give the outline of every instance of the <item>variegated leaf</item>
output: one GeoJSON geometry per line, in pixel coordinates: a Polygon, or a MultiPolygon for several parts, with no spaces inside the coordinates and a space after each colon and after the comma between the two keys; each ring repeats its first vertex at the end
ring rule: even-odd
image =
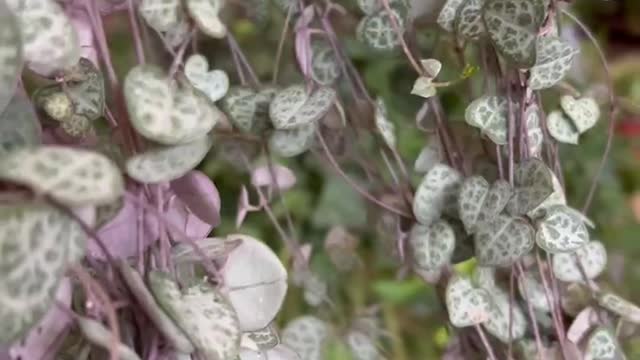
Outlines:
{"type": "Polygon", "coordinates": [[[53,145],[34,148],[21,149],[8,154],[0,163],[0,178],[28,186],[37,193],[49,195],[61,202],[73,206],[100,205],[109,203],[119,198],[124,193],[124,182],[121,173],[116,164],[102,154],[86,150],[53,145]]]}
{"type": "Polygon", "coordinates": [[[588,279],[593,279],[600,275],[605,268],[607,263],[607,253],[603,244],[599,241],[594,240],[587,243],[573,252],[559,253],[552,256],[553,272],[558,279],[568,282],[584,282],[584,278],[580,266],[581,263],[585,274],[588,279]]]}
{"type": "MultiPolygon", "coordinates": [[[[384,8],[373,14],[364,17],[359,24],[357,30],[357,35],[358,39],[374,50],[385,51],[393,50],[400,44],[399,35],[395,30],[389,13],[384,8]]],[[[404,33],[405,22],[400,12],[391,7],[391,16],[393,16],[401,34],[404,33]]]]}
{"type": "Polygon", "coordinates": [[[566,206],[560,205],[556,205],[547,209],[545,217],[537,223],[536,243],[545,250],[553,254],[558,253],[575,251],[585,245],[589,240],[589,234],[584,224],[581,220],[575,213],[568,211],[566,206]]]}
{"type": "Polygon", "coordinates": [[[534,242],[534,229],[529,225],[527,221],[521,218],[500,215],[482,225],[476,233],[474,239],[477,259],[480,264],[486,266],[497,266],[504,267],[512,265],[533,248],[534,242]]]}
{"type": "Polygon", "coordinates": [[[437,19],[437,23],[444,29],[447,31],[452,32],[454,31],[455,22],[458,12],[458,10],[466,0],[446,0],[441,10],[437,19]]]}
{"type": "Polygon", "coordinates": [[[376,102],[375,115],[375,121],[376,127],[380,135],[388,147],[395,148],[396,144],[395,126],[393,122],[388,119],[388,113],[384,102],[382,98],[378,98],[376,102]]]}
{"type": "Polygon", "coordinates": [[[185,64],[185,74],[186,76],[194,87],[204,93],[210,101],[214,102],[223,98],[229,89],[229,80],[227,74],[222,70],[213,70],[209,71],[209,65],[207,60],[203,55],[195,54],[188,58],[185,64]]]}
{"type": "Polygon", "coordinates": [[[82,334],[89,342],[102,348],[105,350],[113,350],[119,359],[126,360],[141,360],[134,350],[121,342],[117,342],[115,348],[114,348],[112,340],[113,338],[112,331],[108,329],[101,323],[95,320],[85,317],[79,316],[75,319],[82,334]]]}
{"type": "Polygon", "coordinates": [[[316,124],[312,123],[289,130],[277,130],[273,132],[269,140],[269,145],[270,149],[280,156],[285,157],[291,157],[299,155],[303,153],[311,147],[316,129],[316,124]]]}
{"type": "Polygon", "coordinates": [[[169,275],[153,270],[149,275],[150,287],[158,303],[184,332],[203,358],[215,360],[235,359],[239,351],[241,334],[237,315],[231,305],[218,290],[206,283],[202,282],[180,290],[177,283],[170,279],[169,275]]]}
{"type": "Polygon", "coordinates": [[[287,324],[282,333],[282,342],[296,352],[303,360],[322,360],[324,344],[330,332],[330,328],[327,323],[313,316],[305,315],[294,319],[287,324]]]}
{"type": "Polygon", "coordinates": [[[254,126],[257,107],[256,94],[253,89],[246,87],[231,87],[227,93],[221,101],[221,107],[235,127],[244,132],[249,132],[254,126]]]}
{"type": "Polygon", "coordinates": [[[498,52],[514,65],[527,68],[533,66],[536,60],[536,42],[538,31],[544,17],[545,8],[542,0],[487,0],[483,8],[483,17],[486,28],[498,52]]]}
{"type": "Polygon", "coordinates": [[[530,303],[532,307],[540,311],[547,312],[551,311],[551,306],[547,299],[544,287],[540,280],[539,276],[535,273],[529,272],[525,272],[518,280],[518,288],[521,295],[526,302],[530,303]]]}
{"type": "Polygon", "coordinates": [[[455,169],[443,164],[437,164],[426,174],[418,187],[414,198],[413,209],[415,215],[419,222],[425,225],[429,225],[439,219],[446,206],[457,205],[457,194],[461,181],[461,176],[455,169]]]}
{"type": "Polygon", "coordinates": [[[159,32],[166,32],[179,25],[184,15],[181,6],[181,2],[178,0],[142,0],[139,6],[139,10],[141,15],[149,25],[150,27],[159,32]]]}
{"type": "Polygon", "coordinates": [[[560,98],[561,106],[567,116],[571,119],[572,123],[580,134],[584,133],[596,124],[600,115],[600,110],[596,101],[592,98],[585,97],[577,100],[570,95],[565,95],[560,98]]]}
{"type": "Polygon", "coordinates": [[[585,352],[585,360],[625,360],[626,358],[619,343],[614,334],[613,331],[603,326],[600,326],[594,330],[587,341],[585,352]]]}
{"type": "Polygon", "coordinates": [[[368,15],[370,15],[378,11],[381,7],[381,2],[378,0],[357,0],[358,7],[362,10],[362,12],[368,15]]]}
{"type": "Polygon", "coordinates": [[[347,344],[351,351],[351,355],[353,356],[353,360],[381,360],[382,356],[375,343],[368,335],[360,331],[352,331],[347,334],[346,339],[347,344]]]}
{"type": "Polygon", "coordinates": [[[0,343],[9,343],[24,335],[29,328],[42,318],[52,304],[54,294],[63,276],[68,264],[79,260],[85,249],[86,235],[80,226],[74,220],[57,210],[47,206],[31,204],[14,206],[0,206],[0,228],[3,235],[0,239],[0,248],[2,252],[0,259],[0,322],[2,326],[0,332],[0,343]]]}
{"type": "Polygon", "coordinates": [[[599,295],[597,300],[600,305],[601,306],[619,316],[626,321],[636,324],[640,324],[640,307],[633,303],[615,294],[611,293],[604,293],[599,295]]]}
{"type": "Polygon", "coordinates": [[[580,52],[560,38],[555,36],[543,36],[538,38],[537,43],[537,57],[535,65],[530,70],[529,87],[534,90],[542,90],[553,86],[563,79],[571,67],[574,57],[580,52]]]}
{"type": "Polygon", "coordinates": [[[475,40],[477,39],[485,33],[485,26],[482,17],[482,7],[484,6],[485,0],[469,0],[462,3],[458,9],[455,24],[456,34],[466,39],[475,40]]]}
{"type": "Polygon", "coordinates": [[[474,287],[470,279],[455,275],[450,279],[445,292],[447,309],[449,314],[449,318],[452,324],[457,327],[466,327],[483,323],[489,320],[489,316],[491,309],[491,304],[490,295],[485,289],[474,287]]]}
{"type": "Polygon", "coordinates": [[[473,233],[484,223],[491,220],[503,210],[512,195],[512,189],[508,182],[501,180],[497,181],[490,187],[488,182],[482,176],[474,176],[465,180],[462,184],[458,198],[458,212],[466,230],[469,233],[473,233]]]}
{"type": "MultiPolygon", "coordinates": [[[[234,249],[240,245],[241,240],[237,239],[219,238],[213,237],[211,238],[207,238],[196,241],[195,244],[206,258],[215,260],[219,259],[223,259],[234,249]]],[[[172,259],[176,264],[191,263],[198,262],[202,260],[198,250],[196,250],[193,244],[187,243],[179,243],[171,249],[171,255],[172,259]]]]}
{"type": "Polygon", "coordinates": [[[200,30],[204,33],[215,38],[221,38],[225,37],[227,33],[227,29],[224,23],[220,20],[219,15],[225,0],[186,0],[186,7],[191,17],[195,22],[200,30]]]}
{"type": "Polygon", "coordinates": [[[311,76],[315,82],[323,86],[328,86],[334,83],[340,75],[340,68],[336,58],[332,47],[326,41],[322,42],[317,41],[313,43],[312,51],[311,70],[311,76]]]}
{"type": "Polygon", "coordinates": [[[142,183],[159,183],[174,180],[181,177],[193,169],[204,159],[212,145],[212,139],[207,135],[202,138],[198,139],[191,143],[167,147],[159,147],[152,149],[140,154],[135,155],[127,160],[126,167],[127,174],[134,179],[142,183]]]}
{"type": "Polygon", "coordinates": [[[529,155],[533,157],[538,157],[542,150],[544,139],[543,132],[540,123],[540,112],[539,108],[536,104],[532,104],[527,107],[524,116],[526,123],[527,138],[526,138],[528,150],[529,155]]]}
{"type": "Polygon", "coordinates": [[[31,102],[23,96],[16,94],[14,96],[0,115],[0,158],[4,158],[8,153],[22,148],[33,147],[39,144],[41,140],[41,127],[31,102]]]}
{"type": "Polygon", "coordinates": [[[0,114],[3,112],[15,94],[18,78],[21,72],[23,59],[21,33],[20,23],[18,17],[12,12],[4,1],[0,1],[0,114]]]}
{"type": "Polygon", "coordinates": [[[467,108],[465,112],[465,120],[470,125],[478,128],[494,142],[499,145],[503,145],[507,144],[508,114],[508,105],[506,97],[485,95],[473,101],[467,108]]]}
{"type": "Polygon", "coordinates": [[[560,111],[552,111],[547,117],[547,127],[550,135],[559,142],[571,144],[575,145],[578,144],[579,133],[569,118],[568,118],[560,111]]]}
{"type": "Polygon", "coordinates": [[[489,313],[489,320],[482,324],[488,332],[507,345],[511,340],[515,341],[523,337],[527,329],[527,320],[522,310],[518,304],[509,300],[509,295],[500,288],[497,287],[489,291],[491,298],[491,305],[489,313]]]}
{"type": "Polygon", "coordinates": [[[258,330],[244,333],[243,336],[246,336],[250,339],[257,345],[258,349],[264,351],[272,349],[280,344],[280,339],[278,334],[274,326],[270,324],[263,329],[258,330]]]}
{"type": "Polygon", "coordinates": [[[521,215],[526,214],[540,206],[554,191],[553,178],[553,174],[543,161],[537,158],[531,158],[519,164],[516,169],[514,180],[516,186],[514,194],[507,205],[507,211],[513,215],[521,215]]]}
{"type": "Polygon", "coordinates": [[[335,100],[336,94],[333,89],[326,87],[319,88],[309,95],[303,85],[293,85],[277,93],[271,102],[269,112],[271,120],[275,128],[279,130],[288,130],[297,128],[314,123],[328,112],[335,100]]]}
{"type": "Polygon", "coordinates": [[[19,20],[21,32],[23,56],[27,66],[42,75],[49,76],[75,65],[79,61],[80,51],[77,35],[69,19],[63,10],[60,4],[52,0],[7,0],[7,4],[10,10],[16,15],[19,20]]]}
{"type": "Polygon", "coordinates": [[[428,226],[419,224],[415,224],[412,229],[410,234],[409,243],[412,249],[414,261],[418,267],[422,269],[433,270],[437,269],[449,263],[453,254],[456,242],[454,231],[450,225],[445,221],[439,220],[428,226]]]}

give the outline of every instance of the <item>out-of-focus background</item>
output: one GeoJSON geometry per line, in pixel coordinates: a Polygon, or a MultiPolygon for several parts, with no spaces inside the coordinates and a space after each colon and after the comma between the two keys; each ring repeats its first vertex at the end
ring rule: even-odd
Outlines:
{"type": "MultiPolygon", "coordinates": [[[[313,244],[311,267],[327,284],[334,308],[319,310],[306,304],[301,290],[292,285],[278,320],[281,324],[300,314],[321,312],[323,317],[339,325],[347,324],[355,316],[376,310],[389,338],[388,357],[395,360],[435,359],[440,357],[449,339],[446,314],[441,307],[433,287],[410,275],[397,281],[398,266],[389,255],[392,239],[381,230],[382,224],[372,218],[369,206],[340,178],[312,152],[292,159],[276,159],[296,172],[297,186],[283,195],[300,241],[313,244]],[[340,272],[323,249],[325,237],[333,225],[342,225],[359,240],[357,252],[361,264],[348,272],[340,272]]],[[[604,287],[613,289],[628,299],[640,301],[640,146],[640,0],[575,0],[570,8],[593,32],[606,54],[620,106],[612,151],[589,214],[597,226],[592,235],[605,243],[609,252],[609,270],[601,279],[604,287]]],[[[415,129],[415,115],[422,103],[420,98],[409,94],[415,75],[401,52],[390,54],[373,53],[354,39],[355,26],[362,15],[352,0],[338,0],[349,11],[343,15],[336,13],[331,17],[340,36],[372,95],[384,97],[397,130],[399,150],[410,167],[425,143],[425,135],[415,129]]],[[[278,41],[286,15],[272,5],[265,8],[258,6],[265,0],[229,0],[224,19],[262,81],[270,81],[278,41]]],[[[604,105],[598,127],[581,138],[581,146],[562,145],[561,152],[569,204],[581,208],[603,152],[609,119],[604,105]]],[[[202,170],[214,180],[222,197],[223,222],[213,233],[222,235],[235,232],[235,219],[241,184],[249,182],[249,175],[235,164],[225,161],[225,146],[215,146],[218,150],[203,163],[202,170]]],[[[456,79],[464,68],[456,59],[451,42],[431,21],[439,4],[430,0],[414,0],[416,13],[425,12],[416,22],[418,29],[415,39],[423,57],[437,57],[444,64],[440,79],[456,79]]],[[[581,48],[581,54],[567,82],[580,91],[606,101],[606,89],[603,69],[593,45],[571,21],[562,21],[562,35],[581,48]]],[[[122,76],[135,61],[126,16],[115,15],[106,19],[116,66],[122,76]]],[[[462,123],[465,106],[470,100],[467,88],[481,85],[481,75],[477,74],[464,83],[443,89],[440,94],[450,121],[462,123]]],[[[240,231],[256,236],[283,252],[282,242],[265,214],[250,213],[240,231]]],[[[210,58],[212,67],[227,69],[233,84],[238,82],[225,41],[203,39],[198,48],[210,58]]],[[[289,35],[285,44],[280,85],[302,80],[293,56],[293,37],[289,35]]],[[[172,60],[154,39],[155,35],[148,30],[152,62],[167,65],[172,60]]],[[[625,343],[629,359],[640,359],[640,338],[625,343]]],[[[550,90],[545,93],[545,109],[555,107],[559,92],[550,90]]],[[[364,144],[360,157],[381,158],[375,147],[364,144]]],[[[284,222],[285,209],[279,202],[274,203],[275,214],[284,222]]],[[[346,359],[338,348],[333,359],[346,359]]],[[[467,56],[467,64],[478,65],[473,57],[467,56]]],[[[348,116],[360,116],[355,110],[347,109],[348,116]]],[[[466,264],[459,270],[467,270],[474,264],[466,264]]]]}

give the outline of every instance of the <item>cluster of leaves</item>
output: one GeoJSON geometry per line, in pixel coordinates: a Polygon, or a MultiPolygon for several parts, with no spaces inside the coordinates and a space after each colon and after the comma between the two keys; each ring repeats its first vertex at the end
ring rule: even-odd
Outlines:
{"type": "MultiPolygon", "coordinates": [[[[339,357],[366,360],[386,358],[379,342],[384,332],[371,314],[333,321],[320,310],[334,308],[327,285],[310,267],[312,245],[297,238],[290,219],[283,227],[273,213],[272,204],[297,183],[293,171],[273,160],[317,152],[359,193],[384,211],[375,215],[392,230],[397,258],[429,284],[436,284],[458,338],[477,345],[493,360],[516,341],[522,358],[583,355],[595,359],[624,359],[612,321],[640,324],[640,308],[594,282],[607,266],[607,252],[600,241],[590,239],[591,220],[569,205],[559,173],[558,143],[578,144],[578,136],[593,127],[600,117],[599,103],[587,96],[562,95],[559,110],[546,115],[538,92],[562,83],[578,51],[559,36],[557,22],[563,10],[555,0],[447,0],[436,21],[460,47],[478,48],[484,64],[485,92],[467,105],[464,118],[486,151],[482,159],[468,159],[440,109],[436,88],[463,82],[473,73],[467,69],[457,82],[433,82],[444,66],[437,59],[415,61],[406,39],[413,30],[411,7],[405,0],[357,0],[363,15],[354,33],[361,42],[375,51],[404,51],[420,74],[411,93],[423,97],[436,120],[436,134],[416,159],[415,173],[424,175],[415,187],[397,151],[399,139],[383,98],[372,99],[336,35],[328,15],[345,11],[339,4],[280,0],[275,3],[293,25],[295,58],[304,81],[278,84],[279,48],[272,85],[262,85],[223,20],[224,0],[59,1],[53,0],[0,0],[0,177],[3,187],[0,209],[0,344],[7,345],[12,359],[39,359],[57,354],[61,358],[94,358],[108,352],[112,359],[243,359],[322,360],[330,350],[339,357]],[[220,222],[221,200],[214,182],[195,168],[214,150],[234,166],[251,172],[251,192],[242,186],[235,225],[240,229],[248,213],[264,211],[280,234],[292,264],[292,277],[274,252],[262,241],[244,234],[209,237],[220,222]],[[357,121],[343,103],[370,109],[372,129],[394,184],[395,193],[377,198],[346,173],[336,157],[357,121]],[[128,11],[138,60],[120,83],[111,62],[101,16],[114,11],[128,11]],[[198,36],[227,40],[240,82],[234,85],[225,71],[210,68],[208,57],[198,51],[198,36]],[[289,281],[304,290],[304,299],[318,314],[306,314],[289,321],[280,334],[274,321],[287,293],[289,281]],[[146,25],[174,58],[169,69],[146,62],[140,27],[146,25]],[[474,258],[477,266],[472,277],[455,273],[454,266],[474,258]],[[28,97],[21,78],[30,72],[42,84],[28,97]],[[563,321],[567,315],[576,319],[565,332],[563,321]]],[[[358,265],[358,239],[341,227],[333,227],[325,240],[325,251],[338,269],[346,273],[358,265]]]]}

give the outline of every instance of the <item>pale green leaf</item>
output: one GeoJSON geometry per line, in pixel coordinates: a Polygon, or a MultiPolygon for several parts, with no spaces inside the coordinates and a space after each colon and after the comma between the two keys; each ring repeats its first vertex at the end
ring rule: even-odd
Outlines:
{"type": "Polygon", "coordinates": [[[455,21],[460,7],[466,0],[446,0],[441,10],[437,19],[437,23],[444,29],[447,31],[452,32],[454,31],[455,21]]]}
{"type": "Polygon", "coordinates": [[[153,29],[159,32],[164,32],[178,26],[184,15],[181,6],[180,0],[142,0],[139,6],[139,10],[140,14],[153,29]]]}
{"type": "Polygon", "coordinates": [[[611,293],[604,293],[598,296],[598,303],[603,307],[619,316],[626,321],[636,324],[640,324],[640,307],[633,303],[615,294],[611,293]]]}
{"type": "Polygon", "coordinates": [[[392,50],[401,44],[399,38],[404,32],[405,21],[400,12],[395,8],[391,8],[391,14],[383,8],[377,12],[363,18],[359,24],[357,30],[357,35],[358,39],[374,50],[385,51],[392,50]],[[394,30],[394,27],[390,16],[393,16],[398,27],[400,34],[394,30]]]}
{"type": "Polygon", "coordinates": [[[487,331],[504,343],[509,343],[510,339],[515,341],[523,337],[527,329],[527,320],[522,310],[518,304],[509,300],[509,295],[500,288],[496,287],[489,291],[491,299],[491,305],[489,313],[489,320],[482,324],[487,331]]]}
{"type": "Polygon", "coordinates": [[[330,331],[329,325],[325,322],[313,316],[305,315],[296,318],[289,322],[282,332],[282,343],[288,346],[298,354],[302,359],[309,360],[322,360],[324,346],[330,331]]]}
{"type": "Polygon", "coordinates": [[[470,125],[478,128],[485,134],[495,143],[499,145],[503,145],[507,144],[508,115],[508,105],[506,97],[485,95],[471,102],[465,112],[465,120],[470,125]]]}
{"type": "Polygon", "coordinates": [[[432,97],[436,95],[437,91],[435,87],[432,82],[432,79],[423,76],[419,76],[416,80],[411,91],[411,94],[419,96],[424,98],[428,98],[432,97]]]}
{"type": "Polygon", "coordinates": [[[413,209],[415,215],[419,222],[425,225],[429,225],[439,219],[446,206],[457,205],[457,194],[461,181],[461,176],[455,169],[443,164],[437,164],[425,175],[418,187],[414,198],[413,209]]]}
{"type": "Polygon", "coordinates": [[[491,220],[503,210],[512,194],[511,186],[505,181],[501,180],[497,181],[490,187],[488,182],[480,176],[474,176],[465,180],[462,184],[458,198],[458,212],[466,230],[469,233],[473,233],[484,223],[491,220]]]}
{"type": "Polygon", "coordinates": [[[277,130],[272,133],[269,142],[269,148],[278,155],[284,157],[291,157],[299,155],[303,153],[311,147],[316,129],[316,123],[312,123],[288,130],[277,130]]]}
{"type": "Polygon", "coordinates": [[[315,41],[312,45],[311,78],[319,84],[324,86],[328,86],[334,83],[340,75],[340,68],[332,47],[325,42],[315,41]]]}
{"type": "Polygon", "coordinates": [[[7,6],[4,1],[0,1],[0,113],[2,113],[13,97],[16,89],[18,77],[20,76],[23,58],[22,49],[21,31],[18,18],[14,14],[7,6]]]}
{"type": "Polygon", "coordinates": [[[563,79],[571,67],[572,61],[579,51],[560,38],[555,36],[543,36],[538,38],[537,43],[537,57],[535,65],[530,70],[529,87],[534,90],[542,90],[553,86],[563,79]]]}
{"type": "Polygon", "coordinates": [[[416,224],[412,228],[409,239],[409,243],[411,247],[414,261],[417,266],[422,269],[433,270],[437,269],[449,263],[453,254],[456,242],[454,231],[450,225],[445,221],[439,220],[428,226],[416,224]]]}
{"type": "Polygon", "coordinates": [[[517,165],[514,178],[515,188],[515,193],[507,205],[507,211],[513,215],[520,215],[527,214],[541,205],[554,191],[553,173],[546,165],[543,161],[537,158],[530,158],[517,165]]]}
{"type": "Polygon", "coordinates": [[[574,145],[578,144],[579,133],[569,118],[568,118],[560,111],[552,111],[547,117],[547,127],[550,134],[553,138],[560,142],[574,145]]]}
{"type": "Polygon", "coordinates": [[[207,60],[203,55],[195,54],[188,58],[185,64],[185,75],[194,87],[204,93],[210,101],[214,102],[223,98],[229,89],[229,79],[226,73],[222,70],[209,70],[209,65],[207,60]]]}
{"type": "Polygon", "coordinates": [[[620,345],[613,332],[609,329],[603,326],[601,326],[594,330],[587,341],[585,352],[585,360],[622,360],[626,359],[620,345]]]}
{"type": "Polygon", "coordinates": [[[476,253],[476,257],[479,264],[486,266],[497,266],[504,267],[512,265],[533,248],[534,242],[534,231],[533,227],[529,225],[527,221],[521,218],[500,215],[480,226],[474,237],[476,253]]]}
{"type": "Polygon", "coordinates": [[[561,96],[560,102],[562,108],[580,134],[584,133],[596,124],[600,115],[600,110],[596,101],[592,98],[582,98],[577,100],[570,95],[561,96]]]}
{"type": "Polygon", "coordinates": [[[454,275],[450,279],[445,292],[447,310],[449,314],[449,318],[452,324],[457,327],[466,327],[483,323],[489,320],[491,308],[491,302],[489,293],[484,289],[474,287],[470,279],[454,275]]]}
{"type": "Polygon", "coordinates": [[[186,7],[191,17],[195,22],[200,30],[207,35],[216,38],[221,38],[225,37],[227,33],[227,29],[224,23],[219,19],[219,14],[224,4],[224,0],[186,0],[186,7]]]}
{"type": "Polygon", "coordinates": [[[552,266],[555,276],[560,280],[568,282],[575,282],[584,283],[584,277],[580,267],[581,263],[584,271],[584,275],[589,279],[594,279],[604,271],[607,263],[607,253],[603,244],[599,241],[594,240],[587,243],[573,252],[560,253],[553,255],[552,266]]]}
{"type": "Polygon", "coordinates": [[[10,152],[23,148],[36,146],[40,143],[41,131],[41,127],[33,107],[29,100],[17,94],[14,96],[0,115],[0,159],[10,152]]]}
{"type": "Polygon", "coordinates": [[[385,103],[382,98],[378,98],[376,102],[375,113],[375,123],[378,131],[380,135],[388,147],[395,148],[396,144],[395,126],[393,122],[388,119],[388,114],[385,103]]]}
{"type": "Polygon", "coordinates": [[[557,205],[551,207],[546,210],[546,215],[542,220],[537,223],[536,242],[543,249],[551,253],[572,252],[584,246],[589,240],[589,234],[584,224],[579,217],[572,212],[567,210],[567,206],[557,205]]]}

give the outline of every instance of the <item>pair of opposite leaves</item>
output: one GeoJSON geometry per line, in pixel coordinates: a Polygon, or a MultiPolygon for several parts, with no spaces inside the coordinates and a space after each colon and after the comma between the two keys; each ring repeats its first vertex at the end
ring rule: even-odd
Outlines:
{"type": "MultiPolygon", "coordinates": [[[[181,26],[185,21],[185,14],[180,0],[142,0],[139,6],[139,10],[142,16],[151,27],[155,30],[162,33],[169,32],[181,26]]],[[[188,14],[202,32],[214,38],[223,38],[227,34],[227,29],[220,19],[219,14],[224,5],[225,0],[186,0],[185,3],[188,14]]]]}
{"type": "Polygon", "coordinates": [[[358,0],[358,4],[365,16],[357,26],[356,35],[358,39],[374,50],[383,51],[387,51],[395,49],[400,43],[400,37],[404,33],[408,14],[408,5],[405,0],[384,0],[389,4],[389,12],[380,0],[358,0]]]}

